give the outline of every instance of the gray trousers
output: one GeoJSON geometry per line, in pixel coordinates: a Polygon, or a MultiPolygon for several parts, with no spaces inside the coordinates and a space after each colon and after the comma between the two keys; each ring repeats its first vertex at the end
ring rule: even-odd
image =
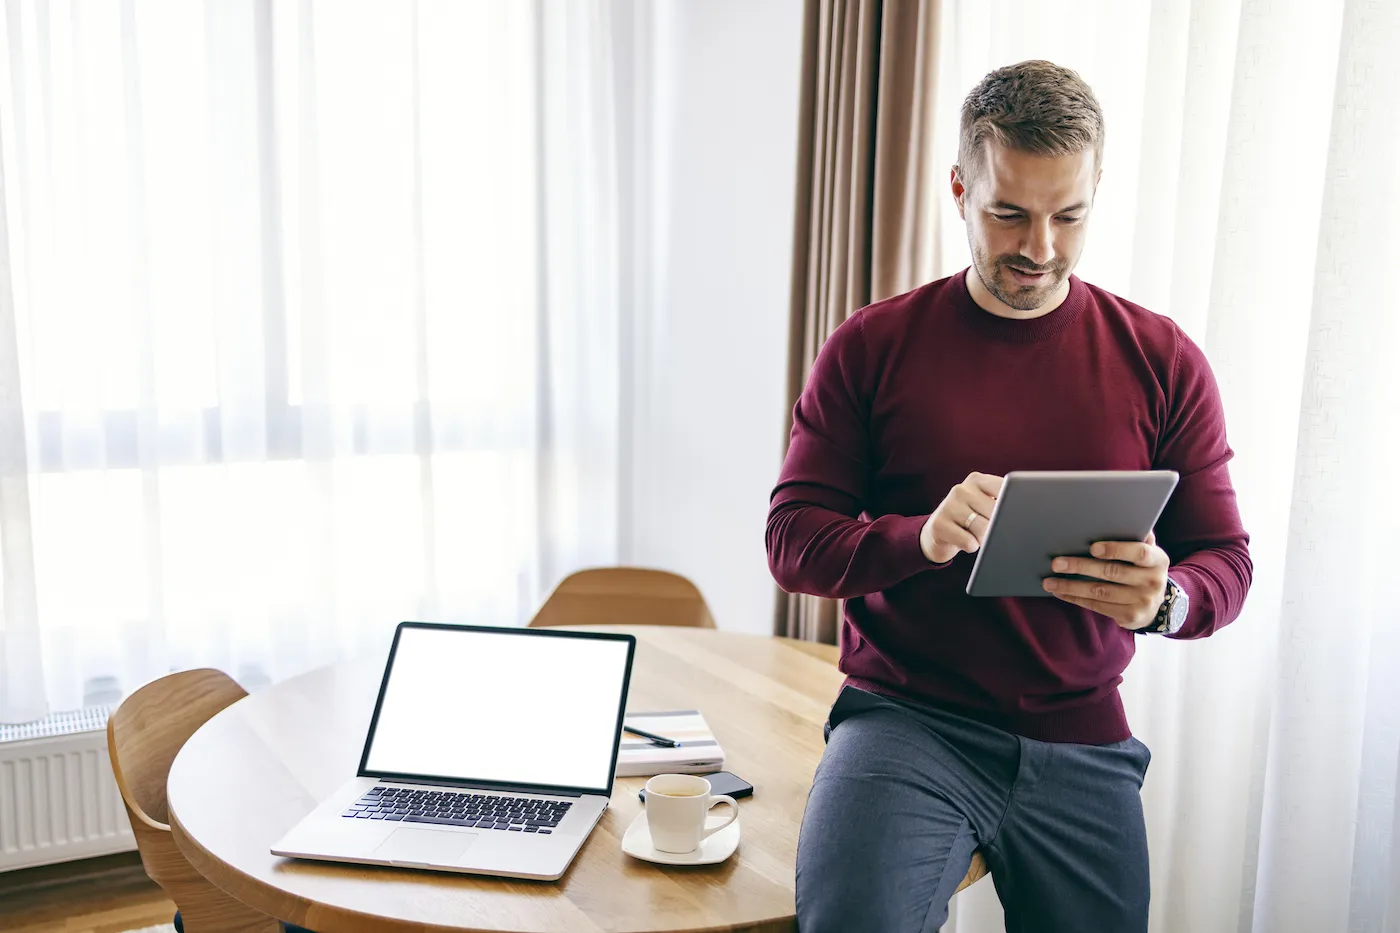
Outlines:
{"type": "Polygon", "coordinates": [[[1146,933],[1149,897],[1148,855],[1140,791],[1151,754],[1137,739],[1101,746],[1032,741],[971,720],[846,687],[833,706],[827,726],[827,747],[810,793],[799,839],[796,881],[797,916],[800,933],[935,933],[947,919],[949,901],[968,868],[975,849],[981,849],[1004,909],[1006,933],[1146,933]]]}

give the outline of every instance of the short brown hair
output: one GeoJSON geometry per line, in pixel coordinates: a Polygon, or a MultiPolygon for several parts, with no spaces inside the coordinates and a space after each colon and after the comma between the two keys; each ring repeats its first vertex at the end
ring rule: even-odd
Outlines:
{"type": "Polygon", "coordinates": [[[961,112],[958,162],[964,185],[981,164],[980,159],[984,141],[990,138],[1007,147],[1029,153],[1048,156],[1071,155],[1093,147],[1096,167],[1101,163],[1104,137],[1102,110],[1092,90],[1075,71],[1041,60],[1030,60],[997,69],[984,77],[965,99],[961,112]]]}

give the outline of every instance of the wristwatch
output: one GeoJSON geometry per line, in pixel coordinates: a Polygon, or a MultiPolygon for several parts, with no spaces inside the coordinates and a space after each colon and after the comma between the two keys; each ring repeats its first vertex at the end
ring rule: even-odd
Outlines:
{"type": "Polygon", "coordinates": [[[1175,581],[1168,577],[1165,597],[1153,621],[1146,626],[1135,631],[1141,634],[1160,634],[1171,635],[1180,631],[1186,619],[1189,608],[1189,596],[1175,581]]]}

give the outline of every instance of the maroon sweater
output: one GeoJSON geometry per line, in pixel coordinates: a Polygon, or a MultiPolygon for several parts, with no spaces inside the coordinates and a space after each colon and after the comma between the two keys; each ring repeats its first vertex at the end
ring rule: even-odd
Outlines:
{"type": "Polygon", "coordinates": [[[1052,598],[971,598],[964,591],[975,556],[961,553],[946,565],[932,565],[919,549],[920,528],[951,488],[973,471],[1002,475],[1013,470],[1174,469],[1180,481],[1156,528],[1157,542],[1171,557],[1170,576],[1188,593],[1191,608],[1178,638],[1206,637],[1237,617],[1251,581],[1252,567],[1226,464],[1231,458],[1217,385],[1202,352],[1173,322],[1071,277],[1070,293],[1059,309],[1030,321],[993,316],[972,302],[962,273],[862,309],[837,329],[823,347],[795,411],[789,451],[771,501],[766,538],[771,571],[783,590],[845,599],[841,665],[851,685],[940,707],[1038,740],[1103,744],[1131,735],[1117,691],[1137,638],[1108,618],[1052,598]]]}

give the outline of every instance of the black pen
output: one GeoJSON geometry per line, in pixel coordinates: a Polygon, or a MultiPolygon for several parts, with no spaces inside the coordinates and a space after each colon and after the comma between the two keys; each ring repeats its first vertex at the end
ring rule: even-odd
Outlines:
{"type": "Polygon", "coordinates": [[[624,724],[624,731],[636,735],[649,739],[655,744],[665,747],[680,747],[680,742],[659,735],[634,728],[624,724]]]}

